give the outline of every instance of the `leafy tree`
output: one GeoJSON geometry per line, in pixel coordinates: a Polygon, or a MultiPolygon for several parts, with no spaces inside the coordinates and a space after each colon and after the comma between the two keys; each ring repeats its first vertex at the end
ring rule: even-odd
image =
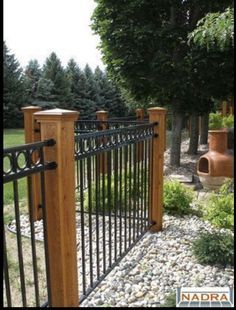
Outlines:
{"type": "Polygon", "coordinates": [[[189,41],[193,41],[197,45],[205,47],[209,50],[218,48],[222,51],[233,46],[234,46],[234,7],[229,7],[222,13],[218,12],[214,13],[208,13],[205,17],[198,21],[196,29],[189,34],[189,41]]]}
{"type": "Polygon", "coordinates": [[[184,0],[132,0],[128,1],[124,0],[97,0],[97,5],[92,18],[93,22],[92,29],[102,38],[100,47],[103,54],[103,59],[106,64],[109,75],[122,87],[128,89],[134,98],[139,101],[145,101],[152,105],[167,105],[173,110],[172,141],[170,164],[179,166],[180,162],[180,148],[182,123],[185,113],[192,113],[199,105],[199,97],[201,97],[201,108],[209,109],[207,103],[210,99],[205,89],[209,89],[207,83],[213,85],[216,78],[212,75],[210,81],[198,76],[198,71],[193,64],[192,47],[188,45],[188,33],[194,29],[198,21],[210,12],[223,11],[231,1],[223,1],[184,0]]]}
{"type": "MultiPolygon", "coordinates": [[[[198,54],[204,53],[206,56],[199,62],[200,66],[205,61],[205,65],[201,71],[205,75],[206,79],[202,78],[202,81],[206,80],[211,80],[211,76],[216,74],[218,78],[215,80],[213,85],[210,84],[208,88],[203,87],[204,91],[208,91],[208,95],[213,97],[221,101],[224,100],[232,100],[233,94],[233,83],[232,78],[234,65],[233,62],[234,32],[234,8],[229,7],[222,13],[218,12],[214,13],[209,13],[197,23],[197,27],[188,35],[189,41],[188,40],[189,45],[196,47],[198,54]],[[206,67],[211,67],[211,70],[210,70],[206,67]],[[205,51],[207,48],[207,54],[205,51]]],[[[203,125],[200,139],[200,143],[207,143],[208,121],[209,115],[209,111],[203,114],[203,125]]],[[[192,127],[191,133],[197,132],[192,127]]],[[[210,105],[210,110],[212,110],[213,104],[210,105]]],[[[196,122],[192,122],[194,127],[196,122]]],[[[199,70],[199,64],[198,66],[198,72],[199,70]]],[[[190,143],[191,145],[191,138],[190,143]]]]}
{"type": "Polygon", "coordinates": [[[21,107],[25,104],[26,95],[25,97],[25,91],[22,74],[22,69],[19,63],[16,59],[14,55],[10,53],[4,41],[3,52],[3,80],[4,84],[3,95],[3,110],[4,114],[3,118],[4,124],[4,128],[17,128],[23,126],[23,115],[21,111],[21,107]]]}

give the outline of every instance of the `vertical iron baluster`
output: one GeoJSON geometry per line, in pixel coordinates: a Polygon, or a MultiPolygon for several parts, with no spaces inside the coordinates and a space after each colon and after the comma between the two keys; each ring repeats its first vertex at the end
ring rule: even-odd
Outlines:
{"type": "Polygon", "coordinates": [[[128,146],[125,146],[124,149],[124,194],[125,212],[125,225],[124,238],[125,252],[127,249],[127,164],[128,158],[127,154],[128,150],[128,146]]]}
{"type": "MultiPolygon", "coordinates": [[[[114,151],[114,207],[115,223],[114,228],[115,232],[114,233],[114,246],[115,258],[115,262],[117,259],[117,203],[118,195],[117,191],[118,183],[118,152],[116,148],[114,151]]],[[[117,137],[115,138],[116,142],[117,142],[117,137]]]]}
{"type": "Polygon", "coordinates": [[[3,248],[4,258],[3,262],[4,264],[4,276],[6,292],[7,304],[8,307],[12,307],[11,296],[10,282],[9,277],[8,259],[7,258],[6,240],[5,229],[5,225],[3,225],[4,243],[4,250],[3,248]]]}
{"type": "Polygon", "coordinates": [[[134,206],[133,211],[133,242],[135,239],[135,235],[136,217],[136,202],[137,188],[136,171],[136,161],[137,163],[136,154],[136,143],[134,143],[133,146],[133,164],[134,168],[133,181],[133,187],[132,191],[133,205],[134,206]]]}
{"type": "MultiPolygon", "coordinates": [[[[92,242],[93,244],[92,237],[92,207],[91,194],[92,196],[91,189],[92,191],[91,186],[86,187],[88,188],[88,198],[89,196],[88,203],[89,221],[89,249],[90,267],[90,287],[94,286],[93,285],[93,247],[92,242]]],[[[87,164],[87,176],[88,176],[90,172],[89,171],[88,172],[89,168],[87,164]]],[[[96,228],[97,230],[97,227],[96,228]]]]}
{"type": "Polygon", "coordinates": [[[112,263],[112,237],[111,230],[112,232],[111,221],[111,206],[111,176],[112,172],[111,171],[111,151],[108,151],[107,156],[107,163],[108,167],[107,178],[107,186],[108,196],[107,201],[109,210],[109,267],[111,267],[112,263]]]}
{"type": "Polygon", "coordinates": [[[138,157],[137,164],[137,186],[136,191],[137,201],[136,199],[137,204],[137,208],[136,212],[137,216],[137,236],[136,234],[137,238],[139,234],[140,216],[140,184],[140,160],[141,156],[140,151],[140,142],[137,143],[138,149],[138,153],[136,147],[136,152],[139,154],[136,154],[137,159],[138,157]]]}
{"type": "Polygon", "coordinates": [[[122,194],[122,147],[120,147],[120,199],[119,197],[120,203],[119,213],[120,217],[120,245],[119,249],[120,255],[121,257],[122,251],[122,209],[124,206],[123,207],[122,194]]]}
{"type": "Polygon", "coordinates": [[[33,214],[32,195],[32,178],[31,174],[28,178],[28,193],[29,201],[28,199],[29,205],[29,214],[30,220],[31,240],[31,246],[32,254],[33,262],[32,260],[33,265],[33,269],[35,288],[36,306],[38,307],[40,306],[39,293],[38,275],[37,268],[37,257],[36,253],[35,236],[35,231],[33,218],[33,214]]]}
{"type": "Polygon", "coordinates": [[[106,235],[105,218],[105,212],[107,208],[107,205],[104,204],[107,203],[107,180],[105,181],[105,177],[107,178],[107,172],[105,173],[104,169],[107,169],[107,167],[105,167],[105,163],[107,166],[107,164],[105,161],[105,154],[104,152],[102,159],[103,157],[103,162],[102,167],[103,165],[102,180],[102,202],[103,208],[102,212],[103,230],[103,271],[105,274],[106,270],[106,235]]]}
{"type": "MultiPolygon", "coordinates": [[[[83,176],[84,178],[83,171],[84,171],[83,164],[83,160],[81,159],[79,160],[80,164],[80,195],[81,213],[81,248],[82,266],[82,273],[83,289],[83,293],[85,296],[86,292],[86,273],[85,246],[85,235],[84,228],[85,230],[84,215],[84,183],[83,176]]],[[[80,141],[80,143],[81,153],[83,150],[83,145],[80,141]]]]}
{"type": "MultiPolygon", "coordinates": [[[[99,213],[101,208],[100,199],[100,155],[101,157],[100,153],[97,157],[96,164],[96,183],[95,181],[96,187],[95,185],[96,189],[96,250],[97,268],[97,278],[101,277],[100,276],[100,270],[99,261],[100,257],[99,248],[99,213]]],[[[91,253],[92,255],[92,252],[91,253]]]]}
{"type": "MultiPolygon", "coordinates": [[[[151,191],[150,187],[151,185],[150,181],[151,181],[149,176],[148,179],[148,207],[149,205],[148,210],[146,217],[147,219],[147,225],[149,225],[151,218],[150,200],[151,199],[150,194],[151,196],[151,191]]],[[[148,140],[148,175],[151,176],[152,174],[151,168],[152,164],[151,145],[153,141],[152,139],[150,140],[148,140]]]]}
{"type": "MultiPolygon", "coordinates": [[[[17,244],[18,252],[19,266],[20,276],[21,290],[23,307],[27,307],[26,294],[25,280],[24,269],[23,253],[22,248],[21,232],[20,225],[20,220],[19,203],[18,188],[18,184],[17,180],[13,180],[14,203],[15,213],[16,226],[17,236],[17,244]]],[[[13,166],[13,171],[17,173],[17,161],[16,154],[12,152],[13,166]]]]}
{"type": "Polygon", "coordinates": [[[144,150],[144,144],[145,142],[146,141],[142,142],[142,150],[141,167],[141,233],[143,233],[143,217],[144,201],[144,185],[145,187],[144,180],[144,166],[143,168],[144,162],[143,158],[144,150]]]}
{"type": "MultiPolygon", "coordinates": [[[[43,226],[44,246],[45,265],[46,275],[47,288],[48,300],[48,304],[50,308],[51,306],[51,289],[50,282],[51,284],[50,276],[50,272],[49,257],[48,252],[49,254],[48,247],[47,228],[47,219],[46,208],[45,189],[45,174],[43,170],[42,172],[40,172],[41,195],[41,202],[42,212],[43,226]]],[[[40,148],[39,153],[40,162],[43,166],[44,164],[44,155],[43,148],[40,148]]]]}
{"type": "Polygon", "coordinates": [[[133,212],[131,195],[132,189],[132,144],[130,144],[129,147],[129,248],[131,245],[131,209],[133,212]]]}

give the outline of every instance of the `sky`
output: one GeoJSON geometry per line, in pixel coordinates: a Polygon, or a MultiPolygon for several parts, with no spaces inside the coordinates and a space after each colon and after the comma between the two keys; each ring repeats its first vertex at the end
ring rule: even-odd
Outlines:
{"type": "Polygon", "coordinates": [[[98,66],[103,70],[105,67],[101,59],[101,54],[97,47],[99,44],[99,37],[93,34],[90,26],[91,22],[90,18],[96,5],[93,0],[4,0],[4,10],[3,15],[4,21],[3,26],[4,34],[4,39],[9,50],[14,55],[24,69],[30,59],[37,59],[41,67],[47,58],[53,50],[60,59],[64,68],[70,58],[74,58],[78,65],[83,69],[87,62],[93,70],[98,66]]]}

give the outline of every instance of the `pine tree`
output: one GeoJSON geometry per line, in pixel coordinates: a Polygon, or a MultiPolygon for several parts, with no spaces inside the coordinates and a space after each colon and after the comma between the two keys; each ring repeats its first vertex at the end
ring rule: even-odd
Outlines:
{"type": "Polygon", "coordinates": [[[23,115],[21,111],[21,107],[25,104],[25,99],[26,99],[24,86],[22,74],[22,69],[19,63],[15,58],[14,54],[10,54],[9,50],[4,41],[3,56],[4,73],[3,75],[4,85],[3,96],[3,100],[4,118],[3,116],[4,124],[4,128],[17,128],[23,126],[23,115]]]}
{"type": "Polygon", "coordinates": [[[68,108],[80,111],[80,113],[83,106],[83,102],[86,96],[86,79],[84,74],[77,64],[74,59],[70,59],[67,65],[66,70],[66,77],[69,83],[70,89],[70,98],[69,103],[70,101],[70,105],[68,108]]]}
{"type": "Polygon", "coordinates": [[[60,60],[57,56],[55,52],[52,52],[48,58],[47,58],[45,63],[43,67],[42,77],[48,80],[51,80],[54,84],[51,92],[51,96],[55,102],[59,102],[59,107],[62,108],[67,108],[68,102],[70,95],[70,88],[68,80],[67,80],[65,72],[61,64],[60,60]]]}
{"type": "Polygon", "coordinates": [[[24,72],[24,81],[26,89],[28,103],[32,104],[36,97],[38,85],[39,80],[41,76],[41,71],[40,66],[37,60],[36,59],[34,60],[30,60],[24,72]]]}

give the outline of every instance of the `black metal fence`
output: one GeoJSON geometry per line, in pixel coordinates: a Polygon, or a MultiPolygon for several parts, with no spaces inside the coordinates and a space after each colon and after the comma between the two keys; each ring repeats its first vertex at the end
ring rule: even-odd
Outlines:
{"type": "Polygon", "coordinates": [[[150,156],[154,124],[142,122],[122,121],[123,122],[111,121],[105,122],[110,129],[100,131],[96,126],[101,125],[101,121],[88,122],[78,121],[75,133],[76,184],[76,200],[78,229],[77,236],[80,293],[81,302],[101,281],[133,246],[151,226],[149,210],[150,196],[150,156]],[[87,124],[91,125],[85,133],[78,134],[78,124],[82,126],[87,124]],[[113,128],[114,123],[118,128],[113,128]]]}
{"type": "Polygon", "coordinates": [[[49,276],[47,258],[47,243],[46,232],[47,228],[44,221],[45,215],[44,171],[55,168],[55,163],[45,163],[43,153],[44,147],[54,146],[55,140],[48,140],[43,142],[38,142],[4,149],[4,166],[3,177],[4,187],[7,186],[12,195],[13,199],[8,205],[4,205],[4,256],[3,260],[4,264],[4,306],[11,307],[19,306],[28,307],[28,306],[35,307],[44,306],[43,303],[50,300],[49,276]],[[42,221],[34,222],[33,217],[32,176],[36,174],[40,175],[41,201],[41,205],[43,217],[42,221]],[[19,195],[19,191],[26,190],[26,181],[22,187],[22,182],[27,178],[28,188],[28,201],[20,201],[19,195]],[[43,225],[43,236],[39,235],[38,231],[41,231],[40,226],[43,225]],[[17,234],[9,233],[9,229],[17,234]],[[26,236],[31,238],[22,238],[22,236],[26,236]],[[36,240],[44,241],[43,243],[36,240]]]}

